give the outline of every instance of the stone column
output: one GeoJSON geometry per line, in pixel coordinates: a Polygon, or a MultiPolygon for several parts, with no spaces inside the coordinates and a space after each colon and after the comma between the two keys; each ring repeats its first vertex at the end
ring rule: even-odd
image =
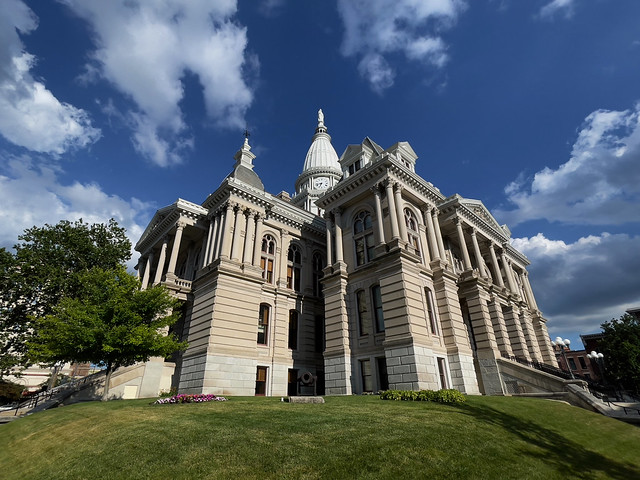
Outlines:
{"type": "Polygon", "coordinates": [[[530,307],[534,310],[539,310],[537,304],[537,303],[528,278],[528,274],[525,270],[522,277],[523,279],[523,285],[525,290],[528,294],[530,302],[530,307]]]}
{"type": "Polygon", "coordinates": [[[327,266],[333,265],[332,252],[332,242],[331,221],[329,217],[328,212],[325,217],[326,232],[327,254],[327,266]]]}
{"type": "Polygon", "coordinates": [[[420,242],[422,246],[422,252],[423,262],[425,265],[429,265],[431,258],[429,250],[428,243],[426,235],[426,226],[418,224],[418,227],[420,242]]]}
{"type": "Polygon", "coordinates": [[[393,191],[394,184],[391,180],[387,180],[386,185],[386,192],[388,204],[389,214],[390,219],[391,223],[392,235],[392,239],[396,239],[400,238],[399,231],[397,214],[396,213],[396,208],[393,191]]]}
{"type": "Polygon", "coordinates": [[[438,211],[435,207],[432,211],[432,217],[434,228],[436,238],[439,251],[439,257],[442,261],[446,261],[446,254],[442,237],[439,222],[438,215],[438,211]]]}
{"type": "Polygon", "coordinates": [[[226,211],[224,215],[224,226],[221,225],[220,238],[220,256],[228,259],[230,257],[231,241],[232,241],[231,234],[231,227],[234,222],[234,210],[235,204],[232,202],[228,202],[226,207],[226,211]]]}
{"type": "Polygon", "coordinates": [[[407,228],[404,216],[404,203],[402,197],[402,185],[396,182],[395,187],[395,203],[400,235],[400,237],[404,242],[408,242],[407,228]]]}
{"type": "Polygon", "coordinates": [[[164,236],[161,248],[158,263],[154,280],[153,284],[158,284],[161,282],[162,276],[164,270],[164,266],[166,258],[166,253],[168,245],[168,236],[164,236]]]}
{"type": "Polygon", "coordinates": [[[151,251],[148,255],[142,281],[141,288],[141,289],[145,290],[148,286],[151,268],[152,263],[153,259],[153,252],[151,251]]]}
{"type": "Polygon", "coordinates": [[[335,222],[335,240],[336,258],[336,262],[343,262],[343,242],[341,224],[341,213],[339,209],[333,210],[335,222]]]}
{"type": "Polygon", "coordinates": [[[253,255],[252,242],[254,234],[255,226],[255,220],[256,212],[249,209],[248,212],[244,246],[243,263],[253,263],[253,255]]]}
{"type": "Polygon", "coordinates": [[[261,252],[262,244],[262,234],[264,218],[260,213],[256,213],[256,226],[254,246],[253,255],[253,260],[252,265],[260,267],[261,252]]]}
{"type": "Polygon", "coordinates": [[[169,266],[167,270],[167,276],[175,276],[175,270],[182,238],[183,231],[186,225],[183,221],[178,221],[170,258],[169,262],[169,266]]]}
{"type": "Polygon", "coordinates": [[[214,227],[210,246],[209,250],[208,263],[209,264],[216,260],[220,254],[220,249],[219,251],[221,234],[222,223],[224,220],[224,212],[216,212],[214,218],[214,227]]]}
{"type": "Polygon", "coordinates": [[[472,227],[471,232],[471,237],[474,250],[474,254],[476,258],[476,261],[478,268],[479,275],[482,277],[487,277],[486,273],[484,269],[483,261],[476,233],[476,229],[472,227]]]}
{"type": "Polygon", "coordinates": [[[492,264],[494,268],[496,280],[498,285],[502,288],[504,288],[504,283],[502,278],[502,274],[497,259],[493,242],[489,241],[489,247],[490,255],[492,264]]]}
{"type": "Polygon", "coordinates": [[[460,246],[463,257],[464,265],[466,271],[472,270],[471,262],[466,243],[464,236],[464,232],[462,226],[462,220],[457,216],[454,220],[456,227],[457,232],[460,246]]]}
{"type": "Polygon", "coordinates": [[[510,264],[506,256],[505,249],[503,249],[501,253],[501,258],[507,279],[509,290],[516,295],[518,291],[514,281],[510,264]]]}
{"type": "Polygon", "coordinates": [[[242,249],[241,235],[243,219],[244,215],[239,205],[235,211],[235,216],[232,239],[233,238],[231,249],[231,259],[235,261],[240,261],[242,254],[241,247],[242,249]]]}
{"type": "Polygon", "coordinates": [[[381,204],[380,191],[377,183],[375,186],[371,188],[374,195],[375,203],[376,218],[377,218],[376,222],[377,242],[377,246],[385,244],[383,218],[381,204]]]}
{"type": "Polygon", "coordinates": [[[137,264],[136,271],[136,278],[139,280],[141,280],[141,272],[144,267],[144,264],[142,256],[141,256],[137,264]]]}
{"type": "Polygon", "coordinates": [[[207,235],[203,235],[203,239],[201,247],[201,255],[200,259],[199,264],[196,269],[204,268],[207,264],[207,258],[209,250],[208,246],[210,242],[210,238],[212,234],[212,226],[210,221],[207,235]]]}
{"type": "Polygon", "coordinates": [[[427,228],[427,232],[429,237],[428,246],[431,253],[432,259],[436,260],[441,258],[440,253],[437,242],[435,232],[435,228],[433,222],[431,211],[431,208],[429,208],[423,212],[426,222],[427,228]]]}

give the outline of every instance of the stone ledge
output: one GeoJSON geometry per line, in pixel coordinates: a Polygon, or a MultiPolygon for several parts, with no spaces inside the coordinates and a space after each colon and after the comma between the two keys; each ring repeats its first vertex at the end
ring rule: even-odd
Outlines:
{"type": "Polygon", "coordinates": [[[325,402],[323,397],[315,396],[293,396],[289,397],[282,397],[284,401],[291,403],[307,403],[320,404],[324,404],[325,402]]]}

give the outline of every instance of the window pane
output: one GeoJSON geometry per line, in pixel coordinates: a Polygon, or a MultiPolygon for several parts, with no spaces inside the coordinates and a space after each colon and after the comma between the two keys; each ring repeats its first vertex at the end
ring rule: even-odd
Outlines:
{"type": "Polygon", "coordinates": [[[369,360],[360,360],[363,389],[364,392],[369,392],[373,391],[373,385],[371,371],[371,365],[369,360]]]}
{"type": "Polygon", "coordinates": [[[375,318],[376,326],[376,331],[379,333],[385,331],[382,304],[380,287],[376,285],[377,286],[372,287],[372,294],[374,309],[375,318]]]}
{"type": "Polygon", "coordinates": [[[356,264],[359,265],[363,265],[365,262],[365,249],[364,240],[363,238],[359,238],[355,240],[356,252],[356,264]]]}
{"type": "Polygon", "coordinates": [[[298,331],[298,312],[295,310],[291,310],[289,316],[289,330],[288,347],[293,350],[297,349],[298,331]]]}

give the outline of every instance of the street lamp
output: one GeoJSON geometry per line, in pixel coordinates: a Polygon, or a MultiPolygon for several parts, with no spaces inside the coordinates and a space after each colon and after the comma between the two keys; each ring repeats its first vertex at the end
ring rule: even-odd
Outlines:
{"type": "Polygon", "coordinates": [[[604,370],[604,356],[602,353],[594,352],[596,351],[592,351],[586,355],[589,359],[594,361],[598,367],[600,371],[602,382],[606,385],[605,375],[604,370]]]}
{"type": "Polygon", "coordinates": [[[571,343],[569,339],[562,339],[559,335],[555,340],[551,342],[554,347],[559,347],[566,366],[570,374],[572,379],[575,379],[575,377],[568,362],[565,352],[565,347],[568,351],[571,343]]]}

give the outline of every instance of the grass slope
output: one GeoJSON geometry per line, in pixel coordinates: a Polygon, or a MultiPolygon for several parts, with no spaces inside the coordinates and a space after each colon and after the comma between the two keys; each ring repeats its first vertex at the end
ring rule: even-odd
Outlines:
{"type": "Polygon", "coordinates": [[[538,399],[498,397],[470,397],[464,406],[450,406],[430,403],[382,401],[373,397],[327,397],[325,405],[282,404],[279,398],[231,398],[228,402],[176,405],[150,405],[148,400],[97,402],[74,405],[33,415],[0,427],[0,479],[155,479],[208,478],[250,479],[255,478],[449,478],[524,479],[609,478],[626,480],[640,477],[640,429],[569,405],[538,399]]]}

